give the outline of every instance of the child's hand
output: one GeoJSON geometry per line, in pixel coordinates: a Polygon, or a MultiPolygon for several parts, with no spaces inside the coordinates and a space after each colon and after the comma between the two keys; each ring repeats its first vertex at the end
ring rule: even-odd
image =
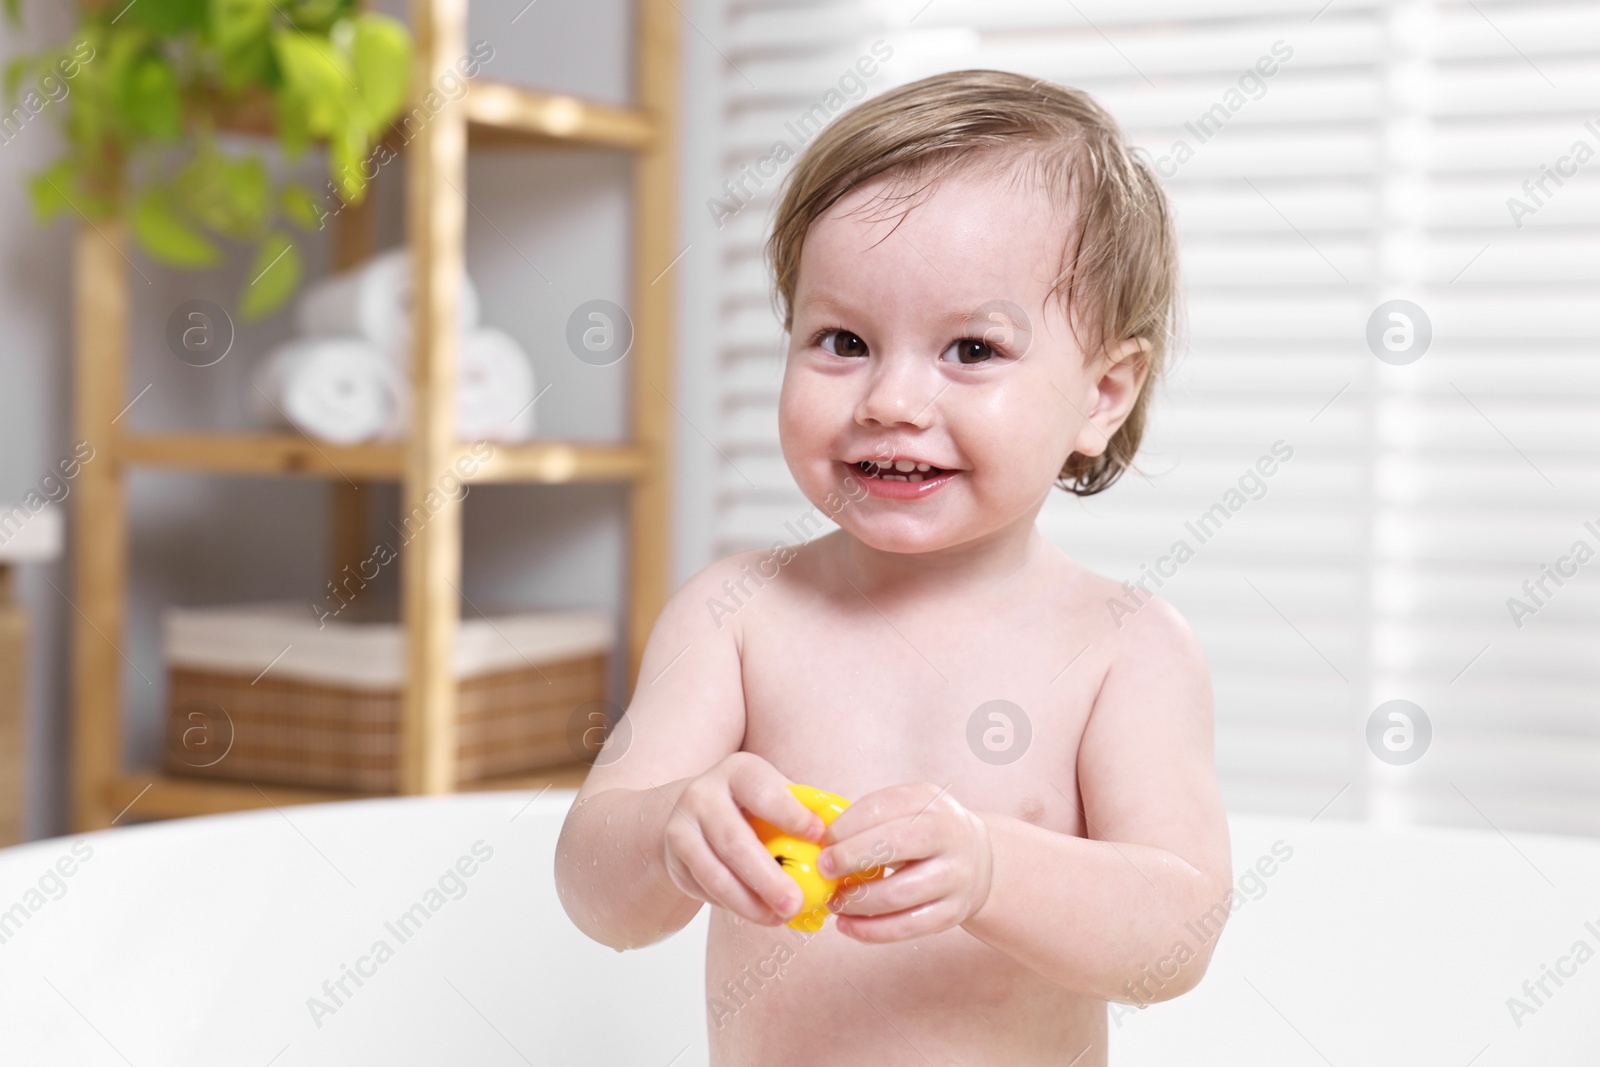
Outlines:
{"type": "Polygon", "coordinates": [[[788,780],[767,761],[752,753],[736,751],[685,786],[664,829],[664,852],[668,873],[679,890],[689,896],[728,909],[753,922],[779,926],[798,913],[802,900],[799,886],[775,861],[744,816],[746,810],[775,826],[811,841],[818,841],[825,829],[821,818],[803,805],[788,788],[788,780]]]}
{"type": "Polygon", "coordinates": [[[990,890],[992,854],[988,825],[939,786],[921,781],[884,788],[857,800],[832,822],[820,843],[825,846],[819,857],[820,871],[829,878],[887,863],[895,869],[886,877],[838,892],[837,930],[860,941],[882,943],[933,934],[961,924],[981,907],[990,890]]]}

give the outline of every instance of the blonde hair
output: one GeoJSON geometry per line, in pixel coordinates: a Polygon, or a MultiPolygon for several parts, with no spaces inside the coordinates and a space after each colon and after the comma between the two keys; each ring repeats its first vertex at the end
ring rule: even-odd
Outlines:
{"type": "MultiPolygon", "coordinates": [[[[784,182],[765,253],[774,276],[773,297],[786,332],[790,330],[803,241],[812,223],[851,190],[877,177],[928,179],[902,201],[925,191],[947,173],[998,155],[1032,163],[1036,177],[1058,204],[1078,207],[1059,273],[1049,293],[1062,302],[1075,337],[1074,309],[1092,329],[1097,345],[1085,349],[1093,359],[1122,339],[1140,337],[1149,343],[1147,384],[1159,378],[1175,345],[1181,311],[1177,243],[1169,202],[1150,168],[1124,141],[1116,120],[1086,92],[1009,72],[977,69],[940,73],[884,92],[843,113],[806,147],[784,182]]],[[[1108,489],[1131,464],[1144,431],[1150,389],[1142,387],[1132,409],[1099,457],[1074,453],[1067,458],[1054,484],[1083,497],[1108,489]]]]}

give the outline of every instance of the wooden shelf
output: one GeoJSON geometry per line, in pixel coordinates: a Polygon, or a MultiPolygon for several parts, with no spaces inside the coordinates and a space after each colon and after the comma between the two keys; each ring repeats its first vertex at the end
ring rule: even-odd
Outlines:
{"type": "MultiPolygon", "coordinates": [[[[136,769],[118,776],[108,789],[107,803],[113,813],[127,812],[129,820],[197,816],[242,810],[376,798],[393,794],[303,788],[265,783],[258,786],[244,782],[173,775],[159,769],[136,769]]],[[[585,763],[572,763],[525,773],[458,784],[457,792],[477,792],[580,788],[591,765],[585,763]]]]}
{"type": "Polygon", "coordinates": [[[617,481],[633,481],[646,475],[650,469],[650,458],[644,449],[629,445],[608,445],[551,442],[495,446],[495,452],[468,481],[473,483],[496,482],[551,483],[617,481]]]}
{"type": "MultiPolygon", "coordinates": [[[[121,760],[126,730],[121,647],[129,627],[130,469],[137,467],[251,476],[299,476],[323,479],[328,494],[327,571],[361,559],[372,517],[362,483],[398,482],[402,502],[427,501],[469,455],[479,467],[466,482],[619,483],[628,491],[624,602],[624,707],[638,681],[643,649],[670,591],[672,458],[673,284],[661,271],[681,254],[676,231],[674,135],[680,14],[671,0],[635,0],[632,80],[637,107],[623,107],[474,77],[463,96],[420,121],[409,107],[384,135],[385,143],[403,149],[406,240],[413,280],[409,366],[414,402],[405,440],[334,446],[293,433],[134,433],[116,428],[130,401],[127,370],[133,309],[126,219],[79,226],[74,251],[74,430],[108,458],[83,467],[73,492],[73,825],[80,832],[141,820],[363,798],[369,794],[272,786],[170,775],[160,768],[127,768],[121,760]],[[629,313],[634,322],[627,443],[548,440],[498,445],[486,461],[455,436],[461,287],[449,280],[465,274],[467,149],[504,146],[627,149],[630,181],[629,313]]],[[[463,543],[460,495],[451,494],[409,543],[399,574],[406,671],[401,690],[398,763],[400,795],[437,795],[459,790],[577,788],[588,771],[582,764],[482,782],[456,781],[457,695],[451,664],[458,626],[463,543]]],[[[411,86],[436,86],[467,48],[467,4],[461,0],[412,0],[410,25],[416,46],[411,86]]],[[[247,135],[274,135],[273,101],[264,92],[229,102],[207,96],[184,103],[193,125],[247,135]]],[[[371,196],[338,213],[333,236],[333,269],[348,269],[370,257],[375,229],[371,196]]]]}
{"type": "MultiPolygon", "coordinates": [[[[471,147],[514,147],[563,145],[623,149],[647,148],[659,137],[658,122],[646,111],[587,100],[574,96],[531,89],[509,83],[479,78],[468,83],[468,91],[459,101],[465,109],[471,147]]],[[[267,93],[252,93],[225,105],[196,101],[194,107],[210,107],[210,119],[218,128],[233,133],[269,137],[275,135],[275,107],[267,93]]],[[[407,126],[408,107],[383,135],[384,144],[401,150],[415,138],[415,126],[407,126]]]]}
{"type": "Polygon", "coordinates": [[[183,468],[221,473],[297,475],[339,477],[341,472],[351,479],[380,479],[393,477],[403,463],[403,445],[398,442],[378,444],[338,445],[320,443],[292,434],[153,434],[123,435],[114,447],[114,457],[127,464],[183,468]]]}
{"type": "Polygon", "coordinates": [[[469,143],[490,145],[567,144],[629,149],[647,147],[658,137],[657,124],[647,112],[583,100],[573,96],[535,91],[501,82],[476,81],[464,98],[469,126],[469,143]]]}
{"type": "MultiPolygon", "coordinates": [[[[293,434],[203,434],[129,434],[115,444],[115,456],[126,464],[250,475],[286,475],[358,480],[395,481],[404,477],[405,445],[399,441],[338,445],[293,434]]],[[[649,470],[646,452],[633,446],[554,441],[534,441],[511,444],[494,443],[494,452],[466,481],[474,483],[512,482],[549,484],[635,480],[649,470]]],[[[465,442],[459,446],[458,458],[477,459],[465,442]]]]}

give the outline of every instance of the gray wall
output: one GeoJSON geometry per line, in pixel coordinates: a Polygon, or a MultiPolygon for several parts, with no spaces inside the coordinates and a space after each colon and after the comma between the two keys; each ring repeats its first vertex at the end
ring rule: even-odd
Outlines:
{"type": "MultiPolygon", "coordinates": [[[[629,170],[623,156],[609,153],[501,151],[474,155],[469,171],[468,266],[484,297],[484,320],[516,337],[532,356],[539,385],[552,384],[535,409],[540,433],[596,440],[616,439],[625,427],[628,360],[604,369],[572,359],[563,340],[566,318],[579,303],[599,296],[628,305],[629,170]]],[[[326,579],[326,485],[316,480],[222,478],[143,471],[131,475],[130,613],[124,641],[127,759],[135,765],[159,761],[163,691],[159,619],[165,605],[317,597],[326,579]]],[[[18,499],[70,446],[70,222],[36,225],[22,196],[25,176],[53,158],[60,142],[46,115],[0,152],[0,260],[8,282],[0,295],[0,500],[18,499]]],[[[476,487],[466,503],[464,592],[479,608],[621,606],[625,496],[619,487],[495,487],[476,487]]],[[[678,422],[675,583],[709,562],[712,450],[716,415],[704,329],[715,321],[713,244],[702,201],[721,182],[717,167],[716,55],[694,27],[680,22],[685,83],[679,248],[691,246],[671,275],[679,288],[679,350],[683,355],[674,400],[696,429],[678,422]]],[[[293,332],[288,312],[241,330],[229,357],[211,368],[190,368],[166,351],[163,324],[176,305],[199,296],[229,307],[247,269],[243,250],[218,271],[199,274],[163,270],[136,253],[129,399],[150,385],[123,420],[132,429],[248,429],[251,362],[293,332]]],[[[573,3],[473,0],[468,39],[491,42],[497,52],[482,75],[624,103],[631,97],[631,5],[624,0],[573,3]]],[[[71,594],[69,567],[61,563],[23,568],[20,594],[34,617],[28,835],[40,837],[67,832],[70,608],[45,578],[71,594]]],[[[403,171],[392,165],[377,186],[380,249],[402,241],[403,171]]],[[[0,39],[5,55],[66,36],[65,14],[32,3],[26,33],[0,39]]],[[[394,487],[380,487],[370,509],[376,538],[399,503],[394,487]]],[[[720,22],[721,1],[679,5],[696,26],[710,30],[720,22]]],[[[309,272],[326,270],[329,250],[325,241],[305,240],[309,272]]]]}
{"type": "MultiPolygon", "coordinates": [[[[62,457],[71,454],[67,408],[70,349],[68,283],[69,258],[68,227],[39,228],[32,220],[24,185],[25,175],[52,160],[59,145],[51,122],[53,102],[14,139],[0,147],[0,312],[0,476],[0,500],[19,500],[62,457]]],[[[26,759],[30,804],[25,828],[29,836],[41,836],[61,825],[59,800],[63,787],[60,755],[65,741],[66,678],[63,657],[70,608],[46,581],[67,589],[64,565],[35,564],[20,569],[18,596],[30,607],[34,636],[30,666],[30,717],[26,759]]],[[[9,32],[0,37],[0,55],[5,59],[64,37],[68,30],[65,12],[33,5],[25,32],[9,32]]]]}

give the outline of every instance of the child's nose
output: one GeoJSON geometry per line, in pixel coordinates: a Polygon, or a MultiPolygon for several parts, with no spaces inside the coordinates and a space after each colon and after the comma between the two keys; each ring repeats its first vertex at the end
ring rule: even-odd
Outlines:
{"type": "Polygon", "coordinates": [[[921,429],[931,425],[935,400],[944,384],[934,375],[925,373],[926,368],[909,358],[897,358],[892,355],[883,359],[875,366],[855,414],[857,423],[875,422],[885,426],[909,424],[921,429]]]}

